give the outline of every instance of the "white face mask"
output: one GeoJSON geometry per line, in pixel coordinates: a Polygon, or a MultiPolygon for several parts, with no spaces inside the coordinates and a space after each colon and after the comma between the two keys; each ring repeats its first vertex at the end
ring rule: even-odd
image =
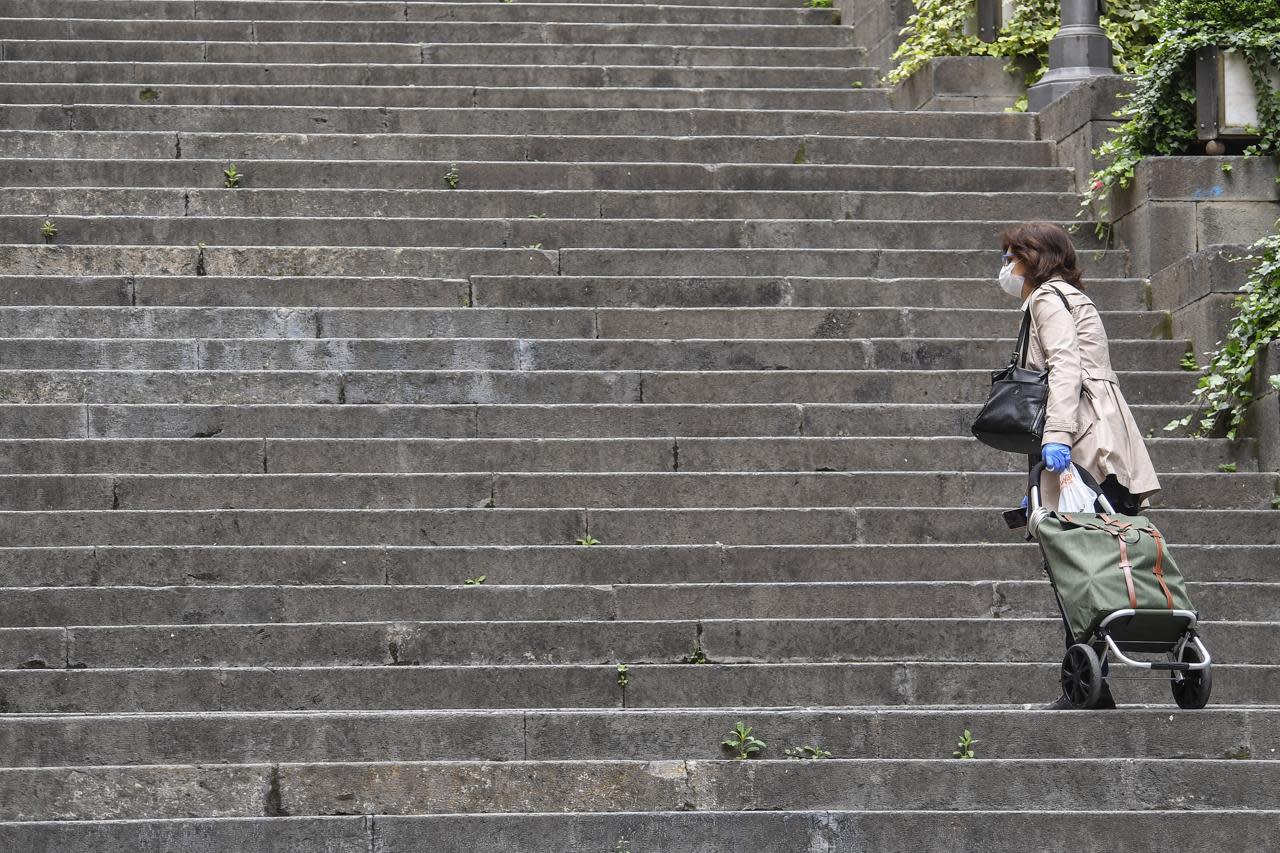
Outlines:
{"type": "Polygon", "coordinates": [[[1024,285],[1024,277],[1013,272],[1015,263],[1011,261],[1003,266],[999,274],[999,282],[1001,289],[1009,295],[1015,298],[1021,298],[1022,292],[1024,285]]]}

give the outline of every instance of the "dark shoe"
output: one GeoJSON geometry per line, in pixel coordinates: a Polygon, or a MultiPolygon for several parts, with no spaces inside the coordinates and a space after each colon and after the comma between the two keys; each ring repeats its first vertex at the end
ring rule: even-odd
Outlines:
{"type": "Polygon", "coordinates": [[[1075,710],[1074,706],[1068,701],[1065,695],[1060,695],[1055,701],[1043,707],[1043,710],[1053,711],[1070,710],[1075,710]]]}

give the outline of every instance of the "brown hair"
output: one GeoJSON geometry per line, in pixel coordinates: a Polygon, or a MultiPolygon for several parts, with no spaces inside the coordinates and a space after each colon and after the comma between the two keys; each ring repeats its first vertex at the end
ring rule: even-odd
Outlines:
{"type": "Polygon", "coordinates": [[[1000,237],[1003,250],[1016,256],[1023,264],[1027,280],[1036,288],[1052,278],[1059,277],[1076,287],[1082,286],[1082,272],[1077,266],[1077,254],[1068,233],[1060,226],[1047,222],[1026,222],[1007,229],[1000,237]]]}

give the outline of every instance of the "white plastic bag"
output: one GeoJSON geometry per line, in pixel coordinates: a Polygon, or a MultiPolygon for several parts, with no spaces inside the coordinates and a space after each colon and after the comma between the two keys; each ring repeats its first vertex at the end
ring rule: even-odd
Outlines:
{"type": "Polygon", "coordinates": [[[1058,475],[1060,490],[1057,509],[1060,512],[1076,513],[1081,512],[1094,512],[1098,495],[1082,482],[1081,478],[1076,475],[1076,465],[1071,465],[1058,475]]]}

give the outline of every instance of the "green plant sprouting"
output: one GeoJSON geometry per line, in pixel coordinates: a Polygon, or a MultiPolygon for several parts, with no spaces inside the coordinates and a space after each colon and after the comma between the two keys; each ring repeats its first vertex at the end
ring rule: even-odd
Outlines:
{"type": "Polygon", "coordinates": [[[466,578],[464,581],[464,585],[472,586],[476,586],[484,584],[487,578],[487,576],[483,574],[472,578],[466,578]]]}
{"type": "Polygon", "coordinates": [[[460,181],[460,172],[457,164],[453,162],[443,176],[446,185],[451,189],[456,189],[460,181]]]}
{"type": "Polygon", "coordinates": [[[45,243],[52,243],[56,237],[58,230],[54,222],[50,219],[45,219],[40,226],[40,233],[45,243]]]}
{"type": "Polygon", "coordinates": [[[957,742],[957,748],[953,753],[953,757],[959,759],[974,759],[975,757],[973,746],[980,741],[974,739],[970,730],[966,728],[957,742]]]}
{"type": "Polygon", "coordinates": [[[630,683],[629,666],[624,663],[617,664],[617,683],[624,691],[630,683]]]}
{"type": "Polygon", "coordinates": [[[593,546],[601,544],[601,542],[593,537],[589,534],[587,534],[582,537],[576,539],[574,544],[582,546],[593,546]]]}
{"type": "Polygon", "coordinates": [[[820,746],[803,745],[798,747],[791,747],[784,750],[784,754],[790,759],[799,760],[808,760],[829,759],[833,757],[831,752],[820,746]]]}
{"type": "Polygon", "coordinates": [[[747,760],[768,745],[752,735],[753,729],[739,720],[726,739],[721,744],[723,748],[733,751],[735,760],[747,760]]]}
{"type": "Polygon", "coordinates": [[[224,179],[224,186],[227,188],[239,188],[243,173],[238,171],[234,163],[231,163],[228,168],[223,171],[224,179]]]}

